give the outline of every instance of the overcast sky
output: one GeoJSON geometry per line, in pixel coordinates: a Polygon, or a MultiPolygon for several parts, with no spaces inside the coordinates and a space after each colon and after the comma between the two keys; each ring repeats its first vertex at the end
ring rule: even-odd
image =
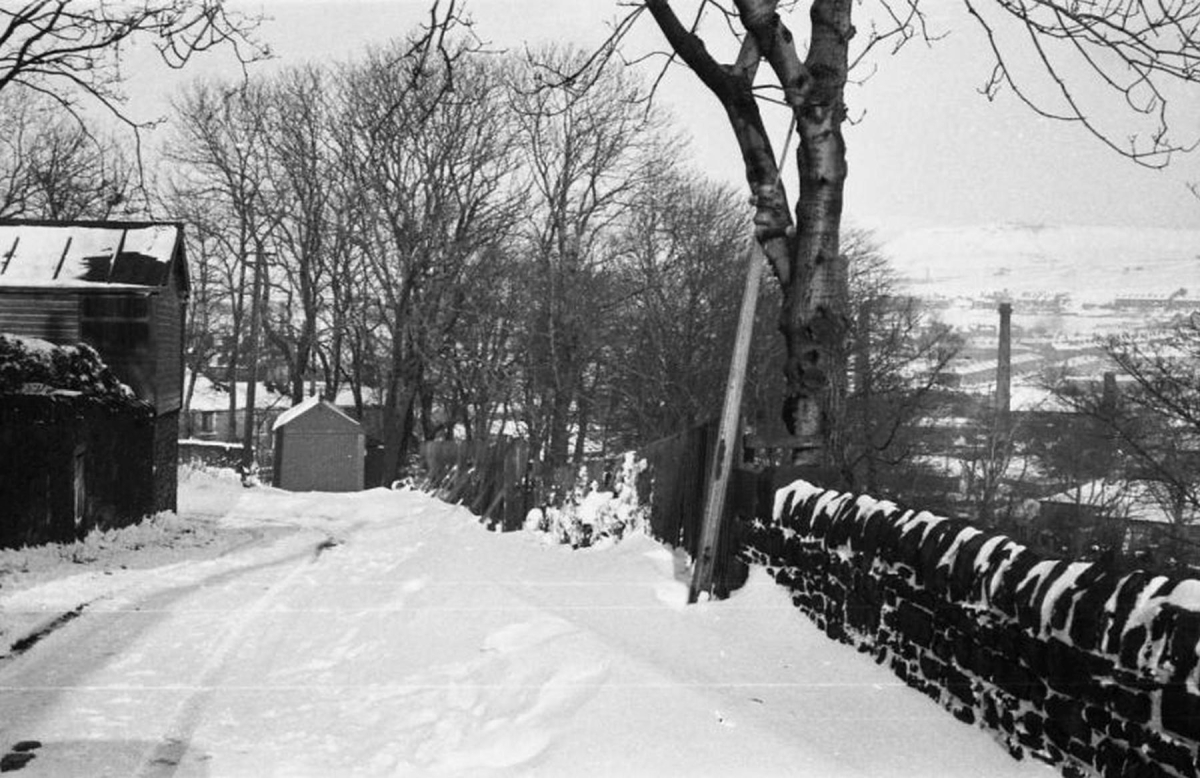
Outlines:
{"type": "MultiPolygon", "coordinates": [[[[847,94],[855,124],[846,130],[850,171],[847,189],[847,215],[851,223],[879,230],[885,236],[918,227],[1009,222],[1146,227],[1200,228],[1200,203],[1187,191],[1186,182],[1200,180],[1200,154],[1178,156],[1167,171],[1147,170],[1117,156],[1079,128],[1037,117],[1006,93],[991,103],[977,92],[990,69],[981,34],[960,14],[955,17],[951,0],[927,4],[944,15],[932,20],[936,29],[950,34],[930,47],[913,43],[895,57],[879,57],[873,76],[847,94]]],[[[351,58],[365,44],[403,35],[427,14],[427,0],[229,0],[230,7],[271,15],[260,31],[282,64],[351,58]]],[[[606,23],[621,14],[617,0],[474,0],[467,5],[478,35],[500,49],[551,41],[594,46],[607,35],[606,23]]],[[[723,113],[689,73],[681,69],[664,83],[660,100],[692,135],[695,164],[717,177],[744,187],[741,164],[723,113]]],[[[179,78],[148,68],[132,74],[127,88],[142,115],[160,111],[179,78]]],[[[630,53],[641,54],[661,45],[656,28],[647,16],[629,42],[630,53]]],[[[226,58],[208,57],[189,72],[237,73],[226,58]]],[[[791,21],[795,31],[804,32],[803,17],[791,21]]],[[[1196,114],[1180,119],[1200,128],[1196,114]]],[[[1200,106],[1200,93],[1190,103],[1200,106]]]]}

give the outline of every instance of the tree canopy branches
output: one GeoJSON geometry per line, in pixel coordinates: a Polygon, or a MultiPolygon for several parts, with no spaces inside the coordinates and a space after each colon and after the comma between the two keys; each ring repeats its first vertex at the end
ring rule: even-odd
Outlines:
{"type": "Polygon", "coordinates": [[[123,78],[120,66],[123,49],[139,40],[148,40],[168,66],[178,69],[186,65],[195,54],[223,45],[229,46],[243,64],[269,55],[269,50],[251,37],[260,19],[226,10],[221,0],[142,0],[118,3],[94,3],[83,0],[28,0],[16,7],[0,8],[0,90],[16,83],[55,98],[65,107],[74,107],[80,95],[93,97],[123,119],[119,107],[124,98],[119,88],[123,78]]]}
{"type": "Polygon", "coordinates": [[[1040,116],[1079,124],[1113,151],[1152,168],[1166,165],[1173,154],[1195,148],[1200,137],[1190,126],[1179,138],[1173,132],[1172,104],[1186,100],[1180,89],[1200,86],[1200,2],[1145,3],[1134,0],[1093,0],[1085,2],[994,0],[963,0],[967,10],[984,32],[995,63],[982,91],[991,98],[1005,86],[1040,116]],[[1128,132],[1103,105],[1104,97],[1103,92],[1130,113],[1148,118],[1151,126],[1128,132]],[[1016,27],[1017,35],[1005,29],[1005,21],[1016,27]]]}

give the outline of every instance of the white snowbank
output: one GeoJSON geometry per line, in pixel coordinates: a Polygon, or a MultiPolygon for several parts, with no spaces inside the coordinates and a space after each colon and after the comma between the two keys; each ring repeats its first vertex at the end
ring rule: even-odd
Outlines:
{"type": "Polygon", "coordinates": [[[218,513],[224,526],[296,528],[284,537],[214,559],[99,577],[89,572],[0,597],[0,608],[53,610],[90,600],[83,615],[16,660],[0,661],[1,749],[23,738],[43,744],[22,775],[135,774],[157,759],[177,759],[180,773],[222,776],[435,775],[496,776],[980,776],[1055,775],[1045,766],[1014,761],[983,731],[959,722],[855,650],[825,638],[794,609],[788,595],[757,568],[730,600],[686,607],[686,573],[677,554],[637,532],[607,547],[581,550],[546,544],[534,533],[490,533],[471,514],[412,491],[375,490],[356,494],[288,493],[266,488],[243,490],[235,480],[192,479],[184,484],[183,509],[218,513]]]}

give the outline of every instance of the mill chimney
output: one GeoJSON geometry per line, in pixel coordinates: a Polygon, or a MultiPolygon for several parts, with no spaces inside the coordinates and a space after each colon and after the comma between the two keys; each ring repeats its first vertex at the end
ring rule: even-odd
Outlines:
{"type": "Polygon", "coordinates": [[[1007,416],[1011,409],[1011,388],[1012,374],[1011,351],[1011,325],[1012,305],[1008,302],[1002,302],[999,306],[1000,315],[998,357],[996,381],[996,408],[999,413],[1007,416]]]}
{"type": "Polygon", "coordinates": [[[1103,375],[1101,410],[1105,417],[1110,418],[1115,416],[1119,400],[1119,392],[1115,373],[1107,370],[1103,375]]]}

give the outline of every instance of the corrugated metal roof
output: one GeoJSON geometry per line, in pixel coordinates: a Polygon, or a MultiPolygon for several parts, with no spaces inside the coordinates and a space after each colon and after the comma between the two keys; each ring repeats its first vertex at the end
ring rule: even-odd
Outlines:
{"type": "Polygon", "coordinates": [[[171,263],[181,236],[180,225],[167,223],[82,223],[0,222],[0,286],[23,287],[62,287],[98,285],[119,286],[162,287],[169,283],[171,263]]]}

